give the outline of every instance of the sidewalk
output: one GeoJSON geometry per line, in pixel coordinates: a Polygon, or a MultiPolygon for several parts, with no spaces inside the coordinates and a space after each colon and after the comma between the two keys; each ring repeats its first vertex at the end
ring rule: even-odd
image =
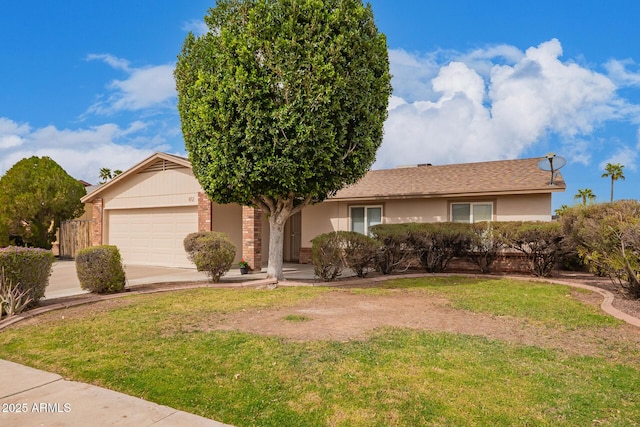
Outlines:
{"type": "Polygon", "coordinates": [[[61,376],[0,359],[0,425],[25,427],[54,426],[74,427],[89,426],[129,426],[133,427],[144,426],[197,426],[221,427],[229,425],[181,411],[92,385],[64,380],[61,376]]]}

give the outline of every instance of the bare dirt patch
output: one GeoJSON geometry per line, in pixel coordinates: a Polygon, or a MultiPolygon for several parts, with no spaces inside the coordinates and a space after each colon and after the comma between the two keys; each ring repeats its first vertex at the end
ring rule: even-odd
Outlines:
{"type": "MultiPolygon", "coordinates": [[[[629,325],[612,328],[584,328],[572,330],[561,328],[552,328],[514,318],[475,313],[452,308],[447,300],[415,292],[396,290],[390,291],[384,295],[365,295],[344,290],[334,290],[316,299],[297,306],[280,309],[256,309],[233,313],[192,326],[199,330],[235,330],[269,336],[276,336],[298,341],[323,340],[345,341],[366,339],[368,335],[378,328],[395,327],[436,332],[447,332],[479,336],[516,343],[564,350],[571,354],[618,357],[621,350],[640,347],[640,336],[638,329],[629,325]]],[[[596,294],[575,292],[575,296],[587,304],[599,305],[601,298],[596,294]]]]}

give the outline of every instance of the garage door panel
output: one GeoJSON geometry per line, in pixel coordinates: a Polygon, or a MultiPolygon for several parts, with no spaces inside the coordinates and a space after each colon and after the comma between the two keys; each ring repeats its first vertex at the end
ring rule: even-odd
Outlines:
{"type": "Polygon", "coordinates": [[[130,264],[150,265],[193,268],[193,264],[188,260],[183,247],[183,241],[187,234],[197,231],[197,207],[173,207],[169,208],[143,209],[132,209],[108,211],[108,228],[109,244],[118,246],[125,263],[130,264]]]}

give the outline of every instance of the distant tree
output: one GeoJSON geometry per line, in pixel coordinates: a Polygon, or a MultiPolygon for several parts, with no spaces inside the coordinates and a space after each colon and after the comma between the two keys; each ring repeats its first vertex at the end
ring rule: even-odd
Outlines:
{"type": "Polygon", "coordinates": [[[205,19],[210,31],[201,36],[188,35],[179,56],[175,73],[183,135],[194,174],[210,198],[217,203],[231,203],[259,207],[269,219],[270,233],[268,276],[282,279],[283,233],[287,219],[307,205],[321,201],[345,186],[356,182],[367,172],[381,143],[391,89],[386,37],[378,31],[370,5],[364,6],[361,0],[218,0],[205,19]]]}
{"type": "Polygon", "coordinates": [[[122,173],[122,170],[117,169],[113,171],[110,170],[112,169],[106,168],[101,168],[99,174],[100,181],[99,184],[104,184],[117,176],[122,173]]]}
{"type": "Polygon", "coordinates": [[[80,200],[86,193],[84,185],[70,176],[54,161],[48,157],[39,158],[35,156],[18,161],[0,180],[0,247],[11,243],[11,238],[20,240],[27,246],[50,249],[55,238],[60,222],[77,217],[83,213],[84,207],[80,200]]]}
{"type": "Polygon", "coordinates": [[[588,202],[593,202],[596,198],[596,196],[591,189],[587,188],[583,189],[579,189],[576,195],[574,195],[574,199],[578,200],[581,199],[583,205],[587,205],[588,202]]]}
{"type": "Polygon", "coordinates": [[[611,181],[610,202],[613,202],[614,198],[614,182],[620,179],[625,180],[625,175],[624,177],[623,170],[624,166],[619,163],[614,164],[608,163],[605,168],[606,172],[602,174],[602,178],[610,177],[611,181]]]}

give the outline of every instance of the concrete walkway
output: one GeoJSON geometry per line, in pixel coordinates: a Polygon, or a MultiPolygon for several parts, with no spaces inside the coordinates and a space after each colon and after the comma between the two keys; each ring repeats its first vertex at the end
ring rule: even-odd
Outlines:
{"type": "Polygon", "coordinates": [[[27,427],[52,426],[78,427],[91,426],[195,426],[222,427],[227,425],[205,418],[92,385],[64,380],[61,376],[6,361],[0,359],[0,425],[27,427]]]}

